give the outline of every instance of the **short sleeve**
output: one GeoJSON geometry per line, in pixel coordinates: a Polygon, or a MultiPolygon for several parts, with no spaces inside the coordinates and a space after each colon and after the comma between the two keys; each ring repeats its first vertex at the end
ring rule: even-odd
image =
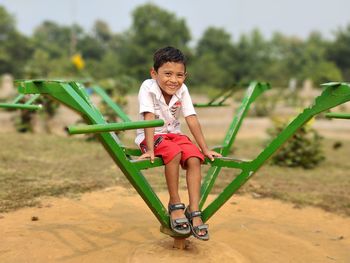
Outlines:
{"type": "Polygon", "coordinates": [[[183,84],[182,102],[182,112],[184,117],[186,117],[192,115],[196,115],[196,114],[192,101],[191,97],[188,90],[187,86],[183,84]]]}
{"type": "Polygon", "coordinates": [[[150,93],[150,88],[149,83],[147,83],[146,81],[141,85],[138,96],[139,106],[139,112],[140,114],[146,112],[148,112],[155,113],[153,97],[153,93],[151,91],[150,93]]]}

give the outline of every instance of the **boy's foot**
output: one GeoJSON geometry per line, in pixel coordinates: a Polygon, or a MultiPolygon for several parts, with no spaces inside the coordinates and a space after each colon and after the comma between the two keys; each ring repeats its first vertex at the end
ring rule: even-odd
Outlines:
{"type": "Polygon", "coordinates": [[[175,204],[170,204],[168,205],[168,209],[170,217],[170,226],[173,231],[179,234],[183,234],[184,235],[188,234],[192,231],[191,230],[189,222],[184,213],[185,205],[182,203],[179,203],[175,204]]]}
{"type": "Polygon", "coordinates": [[[196,211],[190,212],[190,208],[188,206],[185,211],[185,214],[188,219],[190,223],[191,229],[191,231],[194,237],[195,237],[198,239],[205,241],[209,240],[208,224],[203,224],[203,222],[201,218],[201,211],[196,211]]]}
{"type": "MultiPolygon", "coordinates": [[[[193,227],[197,227],[198,226],[203,225],[203,221],[202,221],[201,217],[195,217],[192,219],[192,223],[193,227]]],[[[205,230],[200,230],[196,233],[201,236],[205,236],[207,233],[207,231],[205,230]]]]}

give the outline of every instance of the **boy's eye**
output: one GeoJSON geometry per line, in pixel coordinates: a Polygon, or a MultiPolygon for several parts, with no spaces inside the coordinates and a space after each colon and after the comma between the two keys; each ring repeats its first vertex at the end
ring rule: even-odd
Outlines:
{"type": "Polygon", "coordinates": [[[181,73],[182,74],[177,74],[177,77],[180,78],[184,78],[185,75],[181,73]]]}

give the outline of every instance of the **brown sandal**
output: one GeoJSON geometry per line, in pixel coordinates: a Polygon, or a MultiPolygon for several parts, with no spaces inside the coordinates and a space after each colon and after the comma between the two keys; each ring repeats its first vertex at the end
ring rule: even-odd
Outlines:
{"type": "Polygon", "coordinates": [[[190,224],[192,235],[198,239],[205,241],[208,241],[209,239],[208,224],[202,224],[197,226],[193,226],[193,218],[196,217],[201,217],[201,211],[197,211],[189,212],[189,207],[187,207],[185,211],[185,214],[190,223],[190,224]],[[199,235],[200,230],[201,231],[204,230],[205,232],[205,234],[203,235],[199,235]]]}
{"type": "Polygon", "coordinates": [[[182,203],[179,203],[175,204],[169,204],[168,207],[169,214],[170,220],[170,226],[173,231],[178,234],[185,235],[189,234],[191,231],[189,220],[186,217],[182,218],[175,219],[171,219],[171,213],[176,210],[183,210],[185,209],[185,205],[182,203]]]}

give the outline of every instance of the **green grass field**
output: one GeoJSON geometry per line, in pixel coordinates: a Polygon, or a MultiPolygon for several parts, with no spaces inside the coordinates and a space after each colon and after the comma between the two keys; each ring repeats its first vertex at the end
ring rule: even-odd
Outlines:
{"type": "MultiPolygon", "coordinates": [[[[100,144],[96,142],[87,142],[83,139],[72,137],[67,138],[48,135],[16,134],[0,133],[0,212],[7,212],[23,207],[40,205],[40,199],[46,196],[66,196],[77,197],[81,193],[118,185],[125,187],[130,187],[127,181],[100,144]]],[[[240,190],[238,194],[251,194],[256,198],[270,197],[294,203],[298,207],[309,205],[320,207],[328,211],[350,216],[350,165],[348,158],[350,151],[350,141],[342,141],[342,146],[336,150],[332,148],[335,141],[325,139],[324,144],[326,159],[318,168],[311,170],[305,170],[297,168],[285,168],[266,165],[240,190]]],[[[246,158],[252,158],[258,154],[263,142],[259,140],[240,140],[235,145],[235,156],[246,158]]],[[[166,191],[165,181],[162,175],[162,167],[145,171],[146,176],[156,191],[166,191]]],[[[219,176],[212,193],[218,193],[234,176],[234,170],[225,168],[219,176]]],[[[183,172],[181,178],[181,187],[185,188],[185,182],[183,172]]]]}

